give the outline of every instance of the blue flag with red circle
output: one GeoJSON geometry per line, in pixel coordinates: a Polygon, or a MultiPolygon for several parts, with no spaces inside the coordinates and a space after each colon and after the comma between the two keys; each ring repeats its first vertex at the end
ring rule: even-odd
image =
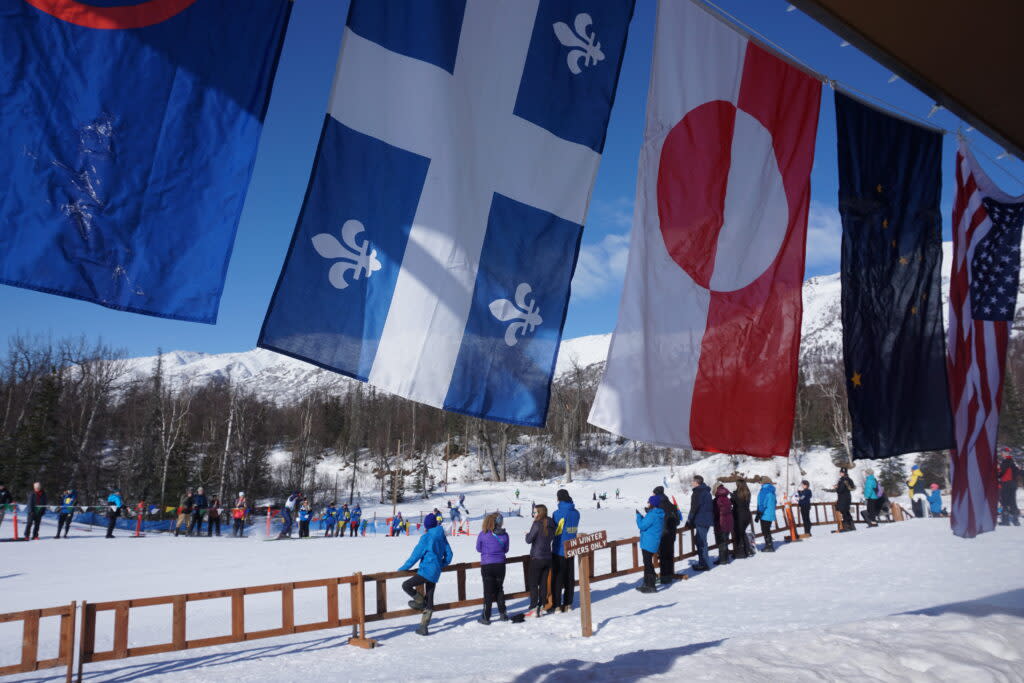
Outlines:
{"type": "Polygon", "coordinates": [[[214,323],[290,10],[288,0],[7,0],[0,0],[0,251],[1,283],[82,299],[116,309],[197,322],[214,323]]]}

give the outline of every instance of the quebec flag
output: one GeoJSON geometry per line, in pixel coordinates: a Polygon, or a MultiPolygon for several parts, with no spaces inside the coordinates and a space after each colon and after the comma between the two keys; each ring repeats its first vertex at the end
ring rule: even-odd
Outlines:
{"type": "Polygon", "coordinates": [[[522,425],[543,426],[587,205],[600,159],[634,0],[352,0],[330,103],[304,204],[258,345],[368,382],[391,393],[451,411],[522,425]]]}
{"type": "Polygon", "coordinates": [[[0,279],[2,283],[90,301],[115,309],[198,322],[215,323],[227,266],[255,158],[256,149],[292,4],[285,0],[0,0],[0,279]]]}

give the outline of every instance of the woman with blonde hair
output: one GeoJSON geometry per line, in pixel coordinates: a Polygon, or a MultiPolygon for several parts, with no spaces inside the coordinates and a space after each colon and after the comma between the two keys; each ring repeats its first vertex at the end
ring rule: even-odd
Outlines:
{"type": "Polygon", "coordinates": [[[496,512],[487,515],[483,521],[481,531],[477,538],[476,549],[481,555],[481,573],[483,582],[484,598],[483,612],[478,622],[485,625],[490,625],[492,604],[496,601],[501,621],[508,621],[503,586],[506,554],[509,549],[509,538],[503,527],[503,517],[496,512]]]}
{"type": "Polygon", "coordinates": [[[550,573],[552,560],[552,551],[556,528],[554,522],[548,515],[548,511],[546,505],[536,505],[534,511],[534,522],[526,536],[526,542],[531,546],[527,580],[527,587],[530,593],[530,605],[526,617],[538,616],[542,614],[548,595],[548,578],[550,573]]]}

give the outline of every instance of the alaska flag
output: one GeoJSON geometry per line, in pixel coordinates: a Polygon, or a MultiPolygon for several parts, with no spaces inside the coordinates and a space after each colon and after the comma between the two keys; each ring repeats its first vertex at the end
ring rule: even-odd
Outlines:
{"type": "Polygon", "coordinates": [[[603,146],[634,0],[391,0],[353,0],[345,31],[332,95],[304,204],[258,345],[366,381],[389,392],[443,409],[517,424],[543,425],[585,214],[603,146]]]}
{"type": "Polygon", "coordinates": [[[941,296],[942,241],[940,205],[942,134],[891,116],[836,92],[839,180],[839,206],[843,224],[841,285],[844,360],[855,459],[886,458],[910,452],[945,449],[954,444],[947,384],[941,296]]]}
{"type": "Polygon", "coordinates": [[[285,0],[0,0],[0,279],[2,283],[86,300],[112,308],[183,320],[214,323],[291,5],[285,0]]]}

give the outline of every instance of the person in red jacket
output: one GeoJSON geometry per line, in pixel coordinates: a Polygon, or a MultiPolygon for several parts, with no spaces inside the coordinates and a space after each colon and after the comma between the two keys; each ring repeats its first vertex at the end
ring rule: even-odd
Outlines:
{"type": "Polygon", "coordinates": [[[1016,464],[1009,449],[1005,447],[1004,454],[997,473],[1000,486],[1000,497],[1001,513],[999,525],[1007,526],[1011,524],[1019,526],[1019,512],[1016,501],[1017,485],[1020,474],[1020,469],[1016,464]]]}
{"type": "Polygon", "coordinates": [[[729,490],[720,483],[716,490],[714,499],[715,507],[715,533],[719,554],[715,564],[726,564],[730,562],[730,554],[729,550],[730,534],[735,526],[732,511],[732,502],[729,490]]]}

